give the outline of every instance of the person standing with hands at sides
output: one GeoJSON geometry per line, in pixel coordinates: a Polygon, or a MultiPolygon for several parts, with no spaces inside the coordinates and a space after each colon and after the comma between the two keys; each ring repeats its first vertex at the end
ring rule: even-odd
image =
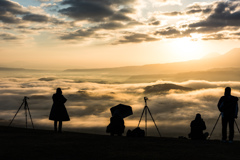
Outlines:
{"type": "Polygon", "coordinates": [[[60,134],[62,131],[62,121],[70,121],[70,119],[64,104],[67,100],[62,94],[62,92],[61,88],[57,88],[56,92],[57,93],[53,94],[52,99],[53,99],[53,103],[50,114],[49,119],[50,120],[54,120],[54,131],[56,132],[58,131],[60,134]],[[57,125],[57,124],[59,121],[59,126],[57,130],[57,125]]]}
{"type": "Polygon", "coordinates": [[[229,143],[233,143],[234,133],[234,126],[235,118],[237,118],[238,110],[238,98],[234,96],[231,95],[231,89],[230,87],[226,87],[224,96],[221,97],[218,103],[218,108],[221,113],[222,119],[222,142],[226,142],[227,136],[227,126],[229,123],[229,143]]]}

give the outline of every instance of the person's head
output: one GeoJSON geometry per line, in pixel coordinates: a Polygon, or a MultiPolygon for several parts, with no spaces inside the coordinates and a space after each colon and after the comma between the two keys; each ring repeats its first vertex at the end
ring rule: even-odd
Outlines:
{"type": "Polygon", "coordinates": [[[198,113],[198,115],[197,113],[195,119],[197,120],[201,120],[202,118],[201,119],[201,114],[198,113]]]}
{"type": "Polygon", "coordinates": [[[225,90],[224,96],[225,95],[226,96],[230,96],[231,94],[231,88],[230,87],[226,87],[225,90]]]}
{"type": "Polygon", "coordinates": [[[62,92],[61,88],[57,88],[56,93],[58,94],[62,94],[62,92]]]}

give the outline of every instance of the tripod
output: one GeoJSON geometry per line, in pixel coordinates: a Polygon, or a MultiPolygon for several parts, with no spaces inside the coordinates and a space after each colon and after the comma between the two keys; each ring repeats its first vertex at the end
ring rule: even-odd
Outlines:
{"type": "Polygon", "coordinates": [[[143,110],[139,121],[138,126],[139,127],[141,121],[144,113],[145,111],[145,132],[147,137],[147,113],[148,111],[150,115],[152,119],[152,120],[154,123],[160,137],[161,137],[161,135],[158,128],[152,115],[148,106],[147,107],[147,102],[148,98],[146,97],[144,97],[145,102],[145,106],[143,110]]]}
{"type": "MultiPolygon", "coordinates": [[[[221,116],[221,113],[220,113],[218,118],[212,130],[210,135],[209,136],[208,140],[210,140],[212,134],[221,116]]],[[[240,134],[240,131],[237,123],[235,119],[234,121],[236,126],[240,134]]]]}
{"type": "Polygon", "coordinates": [[[30,112],[30,110],[28,106],[27,99],[29,99],[29,98],[25,96],[22,103],[19,108],[15,115],[11,121],[9,125],[10,126],[15,118],[17,114],[23,105],[24,105],[25,114],[26,122],[26,129],[27,127],[27,112],[28,112],[30,117],[33,129],[34,129],[34,127],[32,119],[30,112]]]}

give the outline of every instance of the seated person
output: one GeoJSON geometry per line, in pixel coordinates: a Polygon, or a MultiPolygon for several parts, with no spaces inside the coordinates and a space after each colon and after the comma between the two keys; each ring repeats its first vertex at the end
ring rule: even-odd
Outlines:
{"type": "Polygon", "coordinates": [[[113,136],[115,135],[113,134],[117,134],[118,136],[122,136],[123,132],[124,134],[125,125],[124,127],[124,122],[123,118],[119,117],[121,116],[115,115],[114,116],[110,118],[110,123],[107,127],[107,133],[110,133],[112,137],[113,136]]]}
{"type": "Polygon", "coordinates": [[[190,125],[191,129],[191,133],[189,134],[189,138],[191,138],[193,140],[206,140],[206,139],[208,136],[209,135],[208,132],[204,133],[203,132],[204,129],[205,131],[206,127],[205,123],[201,117],[201,115],[200,114],[196,114],[196,116],[195,120],[192,121],[190,125]]]}

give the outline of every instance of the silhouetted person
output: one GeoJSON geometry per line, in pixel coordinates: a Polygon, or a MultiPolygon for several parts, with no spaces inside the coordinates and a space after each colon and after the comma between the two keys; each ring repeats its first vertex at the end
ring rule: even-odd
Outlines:
{"type": "Polygon", "coordinates": [[[54,131],[57,132],[57,131],[60,132],[61,134],[62,130],[62,121],[70,121],[70,119],[64,104],[67,100],[62,94],[62,92],[61,88],[57,88],[56,92],[57,93],[53,94],[52,99],[53,99],[53,103],[50,114],[49,118],[50,120],[54,120],[54,131]],[[58,131],[57,129],[57,122],[59,122],[59,124],[58,131]]]}
{"type": "Polygon", "coordinates": [[[238,109],[238,98],[234,96],[231,95],[231,88],[226,86],[224,96],[221,97],[218,103],[218,108],[221,113],[222,117],[222,141],[225,142],[226,142],[227,136],[227,126],[229,123],[229,143],[231,143],[233,142],[234,134],[234,122],[236,117],[237,119],[238,109]]]}
{"type": "Polygon", "coordinates": [[[113,136],[115,135],[113,134],[117,134],[118,136],[122,136],[123,132],[124,134],[125,125],[124,127],[124,122],[123,118],[116,114],[114,116],[110,118],[110,123],[107,127],[107,133],[110,133],[112,137],[113,136]]]}
{"type": "Polygon", "coordinates": [[[206,140],[206,139],[208,136],[209,135],[208,132],[204,133],[203,132],[204,129],[205,131],[206,127],[205,123],[201,117],[201,115],[200,114],[196,114],[195,120],[192,121],[190,125],[191,129],[191,133],[189,134],[189,138],[191,138],[193,140],[206,140]]]}

